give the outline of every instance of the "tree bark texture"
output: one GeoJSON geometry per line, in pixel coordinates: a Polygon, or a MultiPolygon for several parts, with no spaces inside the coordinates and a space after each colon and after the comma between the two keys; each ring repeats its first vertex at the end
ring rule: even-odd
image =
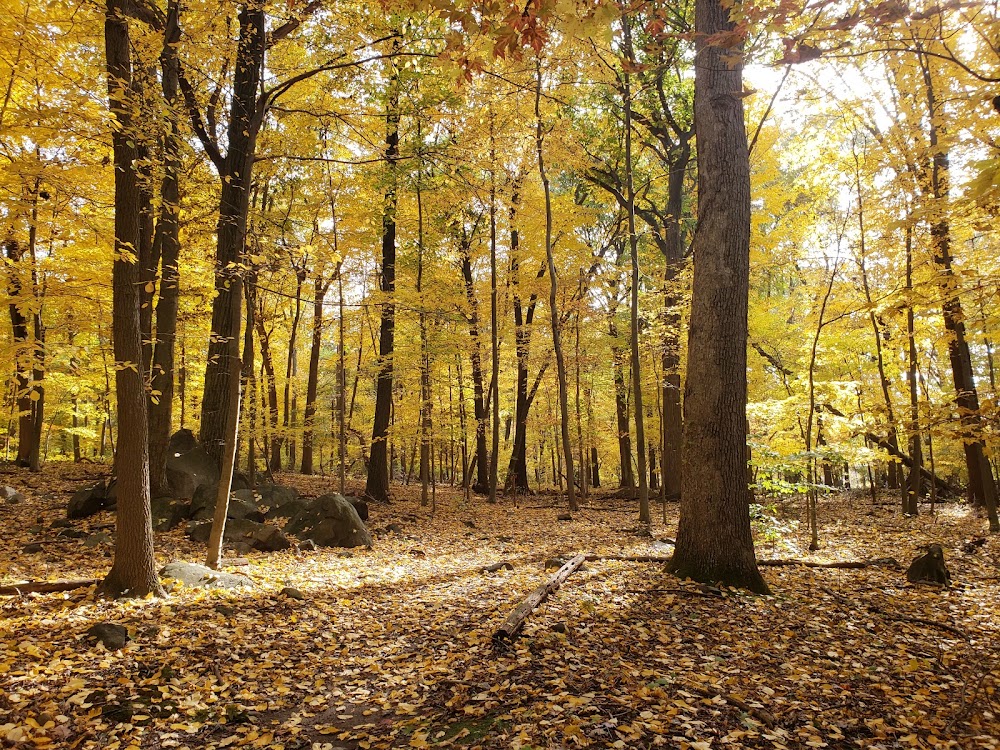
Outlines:
{"type": "Polygon", "coordinates": [[[105,36],[109,105],[116,122],[112,134],[115,174],[115,239],[113,275],[113,346],[116,363],[116,384],[119,439],[115,462],[118,482],[116,541],[112,568],[98,589],[105,595],[138,597],[163,594],[154,564],[148,464],[148,429],[139,314],[139,296],[140,270],[133,257],[139,242],[139,192],[134,164],[136,157],[130,99],[136,94],[133,82],[128,27],[116,0],[109,0],[105,20],[105,36]]]}
{"type": "Polygon", "coordinates": [[[163,175],[160,188],[161,202],[154,243],[158,248],[160,271],[159,293],[155,313],[155,336],[152,340],[153,349],[150,375],[149,430],[149,449],[151,497],[166,496],[169,492],[166,474],[167,448],[172,427],[172,407],[174,391],[174,354],[179,297],[179,256],[180,252],[179,223],[180,200],[179,183],[181,136],[173,107],[178,96],[179,65],[175,47],[181,35],[177,21],[178,3],[174,1],[169,4],[163,49],[160,56],[162,90],[167,112],[163,142],[163,175]]]}
{"type": "Polygon", "coordinates": [[[239,34],[229,122],[227,128],[228,150],[220,169],[222,180],[217,235],[217,250],[215,280],[216,297],[213,301],[211,334],[208,348],[200,431],[200,439],[205,449],[221,467],[230,405],[231,371],[228,360],[228,333],[234,314],[238,315],[243,302],[242,294],[234,294],[237,265],[243,252],[249,208],[249,191],[256,141],[262,119],[257,102],[266,44],[264,5],[248,4],[241,6],[239,13],[239,34]]]}
{"type": "Polygon", "coordinates": [[[695,125],[699,147],[698,224],[693,241],[694,275],[685,391],[682,489],[677,545],[670,567],[673,573],[707,583],[718,582],[763,593],[769,590],[756,566],[749,514],[750,491],[747,482],[746,419],[750,209],[749,156],[743,109],[742,63],[733,59],[741,50],[714,45],[714,35],[733,31],[734,25],[722,0],[696,0],[695,125]]]}
{"type": "MultiPolygon", "coordinates": [[[[390,501],[389,428],[392,409],[393,362],[395,319],[396,210],[397,204],[396,170],[399,159],[399,128],[400,124],[398,74],[393,70],[388,84],[390,93],[387,105],[386,122],[385,159],[388,184],[385,192],[382,225],[382,255],[380,285],[383,297],[380,313],[379,354],[375,409],[366,490],[366,494],[378,503],[390,501]]],[[[398,48],[398,37],[393,48],[398,48]]]]}
{"type": "Polygon", "coordinates": [[[314,433],[320,359],[320,352],[322,344],[323,316],[324,300],[330,283],[317,276],[314,282],[314,292],[312,326],[312,336],[308,371],[301,464],[300,470],[302,474],[310,474],[314,473],[313,458],[315,437],[314,433]]]}
{"type": "Polygon", "coordinates": [[[487,425],[489,418],[486,404],[485,381],[482,362],[481,327],[478,299],[475,292],[471,260],[471,238],[463,236],[459,243],[459,255],[469,312],[466,317],[472,342],[472,347],[469,354],[472,368],[474,417],[476,422],[476,439],[475,448],[476,480],[472,486],[472,491],[478,494],[487,494],[489,490],[489,464],[487,444],[487,425]]]}

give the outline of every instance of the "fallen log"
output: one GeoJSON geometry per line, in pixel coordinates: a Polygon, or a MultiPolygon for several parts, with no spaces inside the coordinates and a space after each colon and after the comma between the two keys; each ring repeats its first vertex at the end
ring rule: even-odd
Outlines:
{"type": "Polygon", "coordinates": [[[817,568],[850,569],[862,569],[872,567],[884,567],[899,568],[899,563],[893,558],[878,558],[873,560],[861,561],[839,561],[824,563],[803,560],[787,559],[757,560],[757,566],[775,567],[798,566],[817,568]]]}
{"type": "MultiPolygon", "coordinates": [[[[885,439],[868,431],[865,436],[868,440],[887,452],[909,468],[913,468],[913,461],[910,456],[892,445],[885,439]]],[[[935,484],[941,495],[953,497],[961,497],[961,491],[946,481],[939,478],[928,469],[920,466],[921,476],[926,480],[935,484]]]]}
{"type": "Polygon", "coordinates": [[[492,637],[494,648],[500,651],[506,650],[517,637],[522,629],[527,618],[534,610],[562,585],[565,580],[585,562],[587,556],[583,554],[578,554],[567,562],[547,581],[536,589],[508,616],[504,622],[494,633],[492,637]]]}
{"type": "Polygon", "coordinates": [[[17,596],[29,593],[49,593],[69,591],[92,586],[100,583],[102,579],[82,579],[67,581],[30,581],[0,586],[0,595],[7,596],[17,596]]]}

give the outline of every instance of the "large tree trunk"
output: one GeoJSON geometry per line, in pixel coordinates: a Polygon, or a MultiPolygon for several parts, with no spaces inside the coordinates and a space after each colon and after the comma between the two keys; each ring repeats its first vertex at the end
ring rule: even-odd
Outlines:
{"type": "Polygon", "coordinates": [[[670,568],[676,574],[703,582],[718,582],[763,593],[769,591],[756,565],[749,515],[750,490],[747,483],[746,402],[746,349],[748,333],[750,202],[749,156],[743,109],[742,67],[738,50],[713,45],[712,37],[735,29],[723,0],[696,0],[695,125],[699,147],[698,223],[693,242],[694,272],[685,392],[682,491],[677,542],[670,568]]]}
{"type": "Polygon", "coordinates": [[[135,366],[115,368],[119,438],[115,464],[118,483],[116,542],[112,567],[99,588],[100,592],[111,597],[127,596],[138,597],[163,594],[155,568],[149,491],[147,410],[140,331],[138,287],[141,276],[133,255],[139,243],[139,194],[135,169],[136,154],[130,100],[136,93],[133,82],[128,28],[116,0],[108,0],[105,24],[109,105],[117,124],[112,131],[115,183],[115,257],[113,269],[113,344],[115,361],[135,366]]]}
{"type": "Polygon", "coordinates": [[[939,142],[940,115],[928,56],[921,54],[919,58],[924,79],[928,110],[929,142],[932,157],[929,190],[936,213],[931,222],[931,238],[935,263],[941,271],[938,276],[941,287],[944,324],[950,335],[948,345],[956,396],[964,432],[963,441],[970,490],[974,504],[986,508],[991,533],[1000,533],[1000,520],[997,513],[997,491],[984,447],[982,421],[965,326],[965,317],[960,296],[959,280],[954,273],[950,242],[950,225],[947,209],[950,161],[947,145],[939,142]]]}
{"type": "MultiPolygon", "coordinates": [[[[379,339],[379,366],[376,388],[376,399],[368,473],[365,493],[377,502],[390,502],[389,444],[389,427],[393,403],[392,393],[395,315],[396,210],[397,203],[396,170],[399,159],[399,126],[400,122],[398,74],[393,68],[388,86],[390,92],[386,115],[387,124],[385,158],[387,178],[382,226],[381,290],[383,294],[379,339]]],[[[394,40],[393,49],[398,49],[399,37],[394,40]]]]}
{"type": "Polygon", "coordinates": [[[213,302],[210,343],[208,348],[200,431],[200,439],[205,449],[221,467],[228,422],[231,388],[238,387],[231,379],[228,334],[234,315],[238,316],[243,303],[242,294],[235,294],[237,284],[234,279],[243,250],[249,207],[249,191],[256,141],[261,119],[256,107],[266,44],[264,5],[250,4],[241,6],[238,17],[240,29],[229,121],[227,128],[228,150],[220,171],[222,179],[217,235],[217,247],[215,281],[216,296],[213,302]]]}
{"type": "Polygon", "coordinates": [[[680,500],[682,465],[681,455],[682,431],[681,376],[680,370],[681,336],[681,322],[679,308],[682,296],[677,288],[684,261],[683,238],[681,228],[684,180],[690,157],[691,150],[688,140],[683,140],[676,159],[671,163],[668,179],[667,221],[665,226],[664,313],[665,330],[661,363],[663,371],[662,392],[663,411],[661,429],[661,448],[662,496],[665,501],[680,500]]]}
{"type": "Polygon", "coordinates": [[[175,46],[180,37],[177,21],[178,5],[175,0],[169,5],[163,50],[160,56],[162,74],[161,84],[167,112],[163,145],[164,156],[160,211],[156,228],[156,240],[161,270],[158,300],[156,306],[156,328],[150,376],[149,429],[149,460],[152,497],[166,496],[169,492],[166,474],[167,448],[172,426],[172,406],[174,390],[174,351],[179,298],[179,256],[180,252],[179,225],[180,197],[179,193],[180,149],[181,138],[173,107],[177,98],[179,64],[176,58],[175,46]]]}

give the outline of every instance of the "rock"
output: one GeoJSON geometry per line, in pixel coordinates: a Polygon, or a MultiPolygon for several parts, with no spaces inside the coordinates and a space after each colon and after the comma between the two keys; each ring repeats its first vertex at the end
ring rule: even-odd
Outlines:
{"type": "Polygon", "coordinates": [[[343,547],[372,546],[372,538],[354,506],[342,496],[336,493],[331,493],[315,499],[308,508],[304,509],[294,516],[285,527],[285,531],[305,539],[312,539],[318,546],[335,547],[343,547]]]}
{"type": "Polygon", "coordinates": [[[295,488],[273,483],[263,483],[258,486],[257,491],[261,498],[262,502],[270,507],[278,507],[286,503],[299,499],[299,493],[295,488]]]}
{"type": "MultiPolygon", "coordinates": [[[[292,544],[286,535],[277,527],[244,519],[228,519],[226,525],[224,540],[233,544],[234,551],[238,551],[236,546],[241,543],[247,543],[250,548],[261,551],[278,551],[292,548],[292,544]]],[[[194,521],[189,524],[188,535],[194,541],[204,543],[208,541],[211,531],[212,521],[194,521]]]]}
{"type": "Polygon", "coordinates": [[[96,640],[104,645],[107,650],[118,650],[124,647],[130,639],[127,629],[123,626],[115,623],[101,622],[93,625],[86,631],[86,635],[96,640]]]}
{"type": "Polygon", "coordinates": [[[275,484],[263,484],[258,487],[261,504],[269,508],[265,517],[269,519],[278,518],[292,518],[311,504],[311,499],[300,497],[298,491],[293,488],[275,484]]]}
{"type": "Polygon", "coordinates": [[[98,546],[104,543],[112,543],[111,535],[104,531],[101,531],[87,536],[83,537],[83,546],[90,548],[98,546]]]}
{"type": "Polygon", "coordinates": [[[369,517],[369,507],[367,502],[362,498],[354,496],[346,496],[347,501],[350,502],[357,512],[362,521],[368,522],[369,517]]]}
{"type": "MultiPolygon", "coordinates": [[[[248,489],[240,489],[230,494],[230,499],[226,518],[233,519],[246,519],[259,522],[264,521],[265,515],[260,508],[252,490],[248,489]]],[[[209,520],[214,518],[218,489],[218,483],[210,486],[202,486],[196,491],[191,503],[191,512],[190,517],[196,520],[209,520]]]]}
{"type": "Polygon", "coordinates": [[[6,504],[13,505],[22,502],[26,499],[24,495],[11,486],[3,485],[5,486],[0,486],[0,497],[6,504]]]}
{"type": "Polygon", "coordinates": [[[221,571],[216,571],[202,565],[178,561],[167,563],[159,572],[161,578],[177,581],[188,587],[216,589],[234,589],[250,587],[253,585],[251,580],[245,576],[232,574],[221,571]]]}
{"type": "Polygon", "coordinates": [[[107,499],[107,486],[101,481],[91,487],[83,488],[75,492],[70,501],[67,508],[67,519],[79,519],[91,516],[113,505],[115,501],[107,499]]]}
{"type": "Polygon", "coordinates": [[[293,546],[291,542],[281,529],[267,524],[258,524],[259,528],[254,532],[250,539],[250,543],[253,548],[263,552],[280,551],[289,549],[293,546]]]}
{"type": "Polygon", "coordinates": [[[306,539],[297,546],[300,551],[314,551],[319,548],[316,543],[311,539],[306,539]]]}
{"type": "Polygon", "coordinates": [[[166,471],[169,486],[174,497],[178,499],[192,499],[197,489],[205,485],[213,485],[219,481],[219,471],[214,461],[202,447],[197,445],[188,451],[180,453],[168,453],[166,471]]]}
{"type": "Polygon", "coordinates": [[[59,537],[74,539],[84,539],[90,536],[86,531],[73,528],[63,528],[56,534],[59,537]]]}
{"type": "Polygon", "coordinates": [[[167,449],[169,456],[176,456],[190,451],[197,447],[198,443],[196,438],[191,430],[186,428],[181,428],[169,437],[167,449]]]}
{"type": "Polygon", "coordinates": [[[291,599],[304,600],[305,598],[304,594],[298,589],[293,587],[284,587],[279,593],[291,599]]]}
{"type": "Polygon", "coordinates": [[[170,497],[162,497],[151,500],[153,527],[155,531],[168,531],[176,527],[190,515],[190,503],[183,500],[176,500],[170,497]]]}
{"type": "Polygon", "coordinates": [[[40,553],[40,552],[44,551],[43,544],[35,542],[37,543],[30,543],[26,545],[22,548],[22,552],[30,554],[40,553]]]}

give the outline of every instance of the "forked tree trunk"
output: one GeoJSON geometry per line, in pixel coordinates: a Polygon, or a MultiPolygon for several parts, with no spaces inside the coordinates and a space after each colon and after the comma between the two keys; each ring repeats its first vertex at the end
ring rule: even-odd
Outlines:
{"type": "Polygon", "coordinates": [[[682,489],[678,535],[670,569],[675,573],[702,582],[718,582],[763,593],[769,591],[756,565],[749,515],[750,490],[747,484],[746,401],[747,394],[746,361],[749,272],[750,202],[749,154],[743,108],[742,66],[738,50],[715,45],[713,37],[735,30],[723,0],[696,0],[695,125],[699,148],[698,223],[693,242],[694,270],[685,393],[682,489]]]}
{"type": "Polygon", "coordinates": [[[136,94],[133,82],[128,27],[116,0],[109,0],[106,11],[105,34],[109,104],[117,125],[112,131],[115,184],[115,257],[113,269],[113,344],[115,360],[136,366],[115,368],[119,438],[115,464],[118,483],[116,542],[112,567],[98,589],[102,594],[113,597],[163,595],[154,564],[148,465],[148,430],[139,315],[139,269],[132,260],[139,241],[139,195],[135,168],[136,154],[130,101],[136,94]]]}

